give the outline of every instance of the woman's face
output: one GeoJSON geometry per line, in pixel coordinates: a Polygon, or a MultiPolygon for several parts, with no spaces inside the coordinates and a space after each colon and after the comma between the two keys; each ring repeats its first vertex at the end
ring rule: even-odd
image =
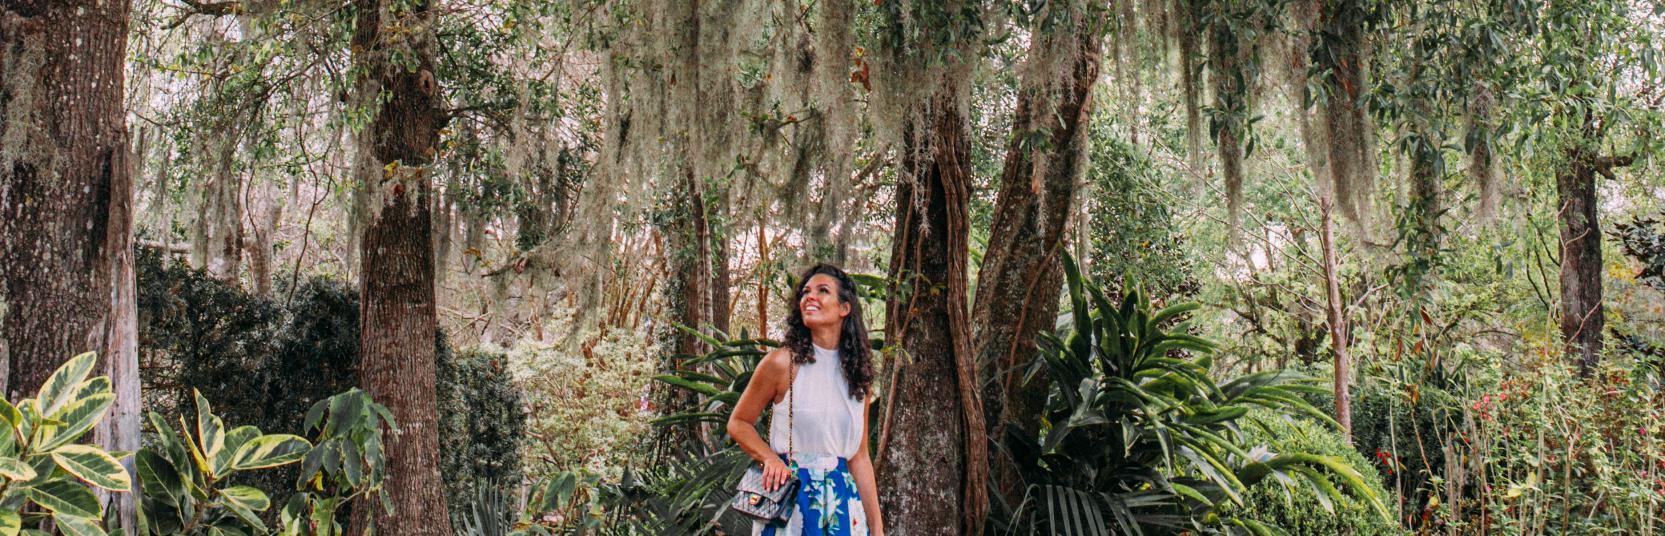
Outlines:
{"type": "Polygon", "coordinates": [[[798,306],[805,325],[811,328],[826,326],[838,326],[850,312],[850,305],[839,300],[839,280],[826,274],[816,274],[806,282],[798,306]]]}

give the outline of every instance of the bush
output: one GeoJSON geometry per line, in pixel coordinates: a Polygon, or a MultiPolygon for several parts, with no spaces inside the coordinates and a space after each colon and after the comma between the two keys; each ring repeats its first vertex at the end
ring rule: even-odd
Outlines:
{"type": "MultiPolygon", "coordinates": [[[[1264,481],[1251,487],[1244,496],[1245,505],[1240,508],[1227,508],[1225,513],[1252,519],[1278,527],[1291,536],[1327,536],[1348,534],[1358,536],[1405,534],[1404,530],[1373,513],[1367,505],[1349,495],[1331,503],[1328,508],[1312,490],[1306,487],[1295,487],[1292,492],[1272,481],[1264,481]]],[[[1340,457],[1350,466],[1358,468],[1368,476],[1377,474],[1367,468],[1372,464],[1344,442],[1338,433],[1326,425],[1257,408],[1250,411],[1241,424],[1245,444],[1260,446],[1274,453],[1295,452],[1340,457]]],[[[1376,478],[1372,478],[1369,486],[1381,497],[1389,497],[1376,478]]]]}
{"type": "MultiPolygon", "coordinates": [[[[249,424],[273,433],[305,435],[303,419],[314,403],[358,386],[358,293],[349,284],[320,276],[301,281],[293,289],[281,284],[271,298],[249,294],[178,262],[167,262],[154,252],[141,250],[137,263],[141,376],[146,407],[161,414],[194,420],[192,390],[198,390],[210,400],[238,401],[221,408],[227,421],[249,424]]],[[[442,470],[448,500],[458,505],[470,501],[479,480],[516,485],[522,476],[520,440],[525,430],[520,391],[503,369],[504,357],[467,351],[458,358],[440,332],[436,336],[436,396],[441,417],[442,470]]],[[[296,468],[289,468],[235,476],[231,482],[256,487],[279,500],[291,492],[296,468]]]]}

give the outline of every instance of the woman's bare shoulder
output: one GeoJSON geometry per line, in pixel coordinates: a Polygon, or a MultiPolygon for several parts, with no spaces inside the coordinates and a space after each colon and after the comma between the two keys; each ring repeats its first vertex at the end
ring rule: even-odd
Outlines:
{"type": "Polygon", "coordinates": [[[791,354],[790,350],[784,347],[777,347],[768,352],[760,363],[757,369],[757,374],[766,374],[770,376],[785,375],[790,366],[791,362],[791,354]]]}

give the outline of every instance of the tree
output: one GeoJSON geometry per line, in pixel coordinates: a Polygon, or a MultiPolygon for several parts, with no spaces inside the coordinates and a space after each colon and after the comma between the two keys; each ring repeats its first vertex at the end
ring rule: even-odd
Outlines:
{"type": "Polygon", "coordinates": [[[970,179],[970,144],[962,90],[980,46],[980,5],[973,3],[906,2],[881,5],[891,50],[881,52],[900,69],[891,73],[900,111],[901,164],[897,181],[885,334],[892,356],[884,386],[886,397],[878,457],[880,494],[889,525],[896,534],[980,534],[986,512],[987,442],[976,363],[971,347],[967,302],[970,179]]]}
{"type": "Polygon", "coordinates": [[[451,533],[439,468],[434,339],[436,332],[435,288],[431,216],[432,202],[430,167],[443,123],[440,89],[434,73],[435,13],[429,1],[355,0],[357,22],[352,44],[357,71],[352,105],[366,110],[369,120],[359,133],[354,176],[360,189],[355,193],[360,226],[361,297],[360,312],[361,383],[367,392],[390,409],[400,430],[388,442],[388,491],[394,511],[388,512],[375,501],[365,500],[355,506],[354,532],[362,531],[372,516],[376,530],[394,534],[438,535],[451,533]]]}
{"type": "MultiPolygon", "coordinates": [[[[1064,278],[1060,260],[1074,203],[1076,180],[1088,164],[1086,150],[1095,90],[1102,56],[1104,14],[1068,1],[1038,13],[1027,61],[1038,67],[1026,71],[1018,97],[987,246],[978,275],[978,289],[970,320],[976,362],[988,366],[984,373],[992,379],[983,393],[985,417],[994,444],[1004,444],[1007,433],[1035,437],[1040,433],[1040,422],[1032,417],[1044,409],[1047,393],[1044,385],[1022,383],[1029,364],[1037,358],[1037,335],[1050,329],[1055,322],[1064,278]]],[[[1025,488],[1010,457],[996,453],[991,461],[996,488],[1010,505],[1020,501],[1025,488]]]]}
{"type": "MultiPolygon", "coordinates": [[[[124,112],[124,67],[130,5],[125,2],[8,2],[0,3],[0,174],[0,296],[0,359],[5,362],[4,392],[11,401],[33,393],[66,358],[91,350],[100,353],[102,372],[110,376],[118,397],[111,416],[95,435],[110,450],[132,450],[138,446],[138,406],[132,238],[132,174],[124,112]]],[[[125,495],[111,510],[114,525],[136,530],[132,497],[125,495]]]]}

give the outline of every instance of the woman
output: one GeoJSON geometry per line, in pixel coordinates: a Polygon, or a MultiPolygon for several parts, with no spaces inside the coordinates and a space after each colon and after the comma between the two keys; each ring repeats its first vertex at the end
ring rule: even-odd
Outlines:
{"type": "Polygon", "coordinates": [[[802,483],[790,521],[784,527],[755,522],[753,536],[884,536],[876,480],[866,441],[868,408],[872,392],[872,358],[853,279],[836,267],[820,263],[805,272],[796,291],[796,306],[787,317],[785,344],[764,356],[728,421],[726,429],[744,451],[763,466],[764,486],[771,490],[783,484],[793,471],[802,483]],[[760,436],[754,425],[766,404],[772,404],[768,442],[760,436]]]}

